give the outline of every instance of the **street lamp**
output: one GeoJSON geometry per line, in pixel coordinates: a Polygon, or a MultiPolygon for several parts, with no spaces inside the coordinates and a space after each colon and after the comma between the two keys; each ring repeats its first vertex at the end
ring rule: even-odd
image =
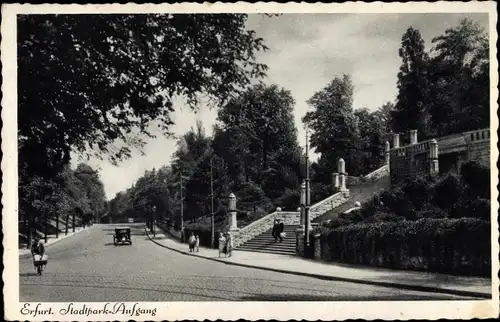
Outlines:
{"type": "Polygon", "coordinates": [[[310,213],[310,188],[309,165],[309,129],[307,125],[306,126],[306,177],[305,181],[306,185],[305,194],[305,251],[308,252],[310,245],[310,238],[309,233],[310,235],[309,226],[310,216],[309,211],[310,213]]]}
{"type": "Polygon", "coordinates": [[[210,160],[210,172],[211,192],[211,247],[213,250],[215,243],[215,235],[214,210],[214,202],[213,183],[213,166],[212,168],[213,162],[213,157],[211,157],[210,160]]]}
{"type": "Polygon", "coordinates": [[[152,230],[151,228],[153,235],[154,238],[155,236],[155,231],[156,215],[156,206],[154,205],[152,205],[152,225],[151,223],[152,230]]]}

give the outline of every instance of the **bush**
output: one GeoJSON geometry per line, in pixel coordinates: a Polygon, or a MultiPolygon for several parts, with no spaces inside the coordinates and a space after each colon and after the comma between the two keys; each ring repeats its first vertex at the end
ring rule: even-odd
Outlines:
{"type": "Polygon", "coordinates": [[[486,221],[473,218],[449,219],[434,219],[426,218],[415,221],[402,220],[394,222],[363,223],[359,224],[339,226],[331,229],[326,233],[323,227],[324,240],[329,250],[329,254],[323,254],[327,259],[346,262],[350,263],[409,269],[407,264],[411,258],[419,257],[425,265],[419,269],[430,271],[457,274],[488,276],[490,272],[490,224],[486,221]]]}
{"type": "Polygon", "coordinates": [[[444,218],[448,217],[448,213],[444,211],[440,208],[435,206],[435,205],[428,203],[424,205],[422,210],[418,212],[418,216],[421,218],[432,218],[436,219],[440,218],[444,218]]]}
{"type": "Polygon", "coordinates": [[[410,219],[416,219],[416,213],[415,208],[412,203],[399,185],[393,188],[393,189],[383,192],[380,199],[385,206],[391,211],[397,215],[410,219]]]}
{"type": "Polygon", "coordinates": [[[300,203],[300,192],[299,190],[295,190],[289,189],[287,188],[283,194],[275,201],[275,205],[282,208],[283,210],[287,210],[296,211],[297,207],[300,203]]]}
{"type": "Polygon", "coordinates": [[[448,173],[443,177],[435,184],[434,191],[434,198],[433,203],[435,204],[444,210],[449,210],[456,204],[461,200],[464,194],[464,187],[462,182],[459,176],[453,173],[448,173]]]}
{"type": "Polygon", "coordinates": [[[491,217],[491,203],[489,199],[480,198],[471,201],[466,199],[461,201],[455,205],[451,212],[451,216],[455,218],[461,218],[466,217],[475,218],[483,220],[490,221],[491,217]]]}
{"type": "Polygon", "coordinates": [[[468,192],[471,197],[478,197],[486,199],[490,199],[490,171],[489,167],[483,165],[473,161],[462,164],[461,173],[464,184],[468,187],[468,192]]]}
{"type": "Polygon", "coordinates": [[[433,188],[433,180],[428,177],[419,176],[414,179],[407,179],[401,184],[402,190],[413,205],[417,211],[422,209],[427,202],[432,198],[433,188]]]}

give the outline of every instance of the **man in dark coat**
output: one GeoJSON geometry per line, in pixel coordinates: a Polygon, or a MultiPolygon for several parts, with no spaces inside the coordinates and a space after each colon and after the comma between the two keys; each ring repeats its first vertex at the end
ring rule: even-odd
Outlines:
{"type": "Polygon", "coordinates": [[[278,220],[274,220],[273,228],[272,231],[272,235],[275,241],[276,243],[279,236],[279,229],[278,220]]]}
{"type": "Polygon", "coordinates": [[[279,231],[278,235],[281,243],[283,241],[283,237],[282,234],[284,231],[284,223],[281,221],[279,221],[279,226],[278,231],[279,231]]]}

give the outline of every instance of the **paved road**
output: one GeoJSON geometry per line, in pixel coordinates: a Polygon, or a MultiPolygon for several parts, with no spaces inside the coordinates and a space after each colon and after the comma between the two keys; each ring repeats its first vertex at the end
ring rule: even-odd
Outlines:
{"type": "Polygon", "coordinates": [[[36,276],[30,258],[20,258],[20,301],[66,302],[121,301],[273,301],[373,300],[460,299],[455,296],[417,292],[334,281],[327,281],[311,278],[252,269],[228,265],[176,253],[157,246],[147,239],[142,225],[133,224],[133,246],[114,246],[112,242],[113,225],[99,225],[63,240],[47,248],[50,262],[43,276],[36,276]]]}

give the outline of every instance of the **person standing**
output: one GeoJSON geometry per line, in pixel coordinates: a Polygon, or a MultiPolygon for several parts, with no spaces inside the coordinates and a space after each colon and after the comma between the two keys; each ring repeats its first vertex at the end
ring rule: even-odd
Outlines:
{"type": "Polygon", "coordinates": [[[199,243],[200,245],[199,235],[196,235],[196,239],[195,244],[196,252],[199,252],[199,243]]]}
{"type": "Polygon", "coordinates": [[[232,253],[233,246],[232,242],[232,238],[230,234],[231,233],[227,233],[226,246],[226,257],[231,257],[232,253]]]}
{"type": "Polygon", "coordinates": [[[222,253],[223,253],[226,246],[226,239],[223,234],[224,233],[220,232],[218,241],[219,241],[219,256],[220,258],[222,253]]]}
{"type": "Polygon", "coordinates": [[[196,237],[195,237],[193,232],[192,231],[188,240],[189,248],[190,253],[191,252],[193,252],[195,247],[196,241],[196,237]]]}

